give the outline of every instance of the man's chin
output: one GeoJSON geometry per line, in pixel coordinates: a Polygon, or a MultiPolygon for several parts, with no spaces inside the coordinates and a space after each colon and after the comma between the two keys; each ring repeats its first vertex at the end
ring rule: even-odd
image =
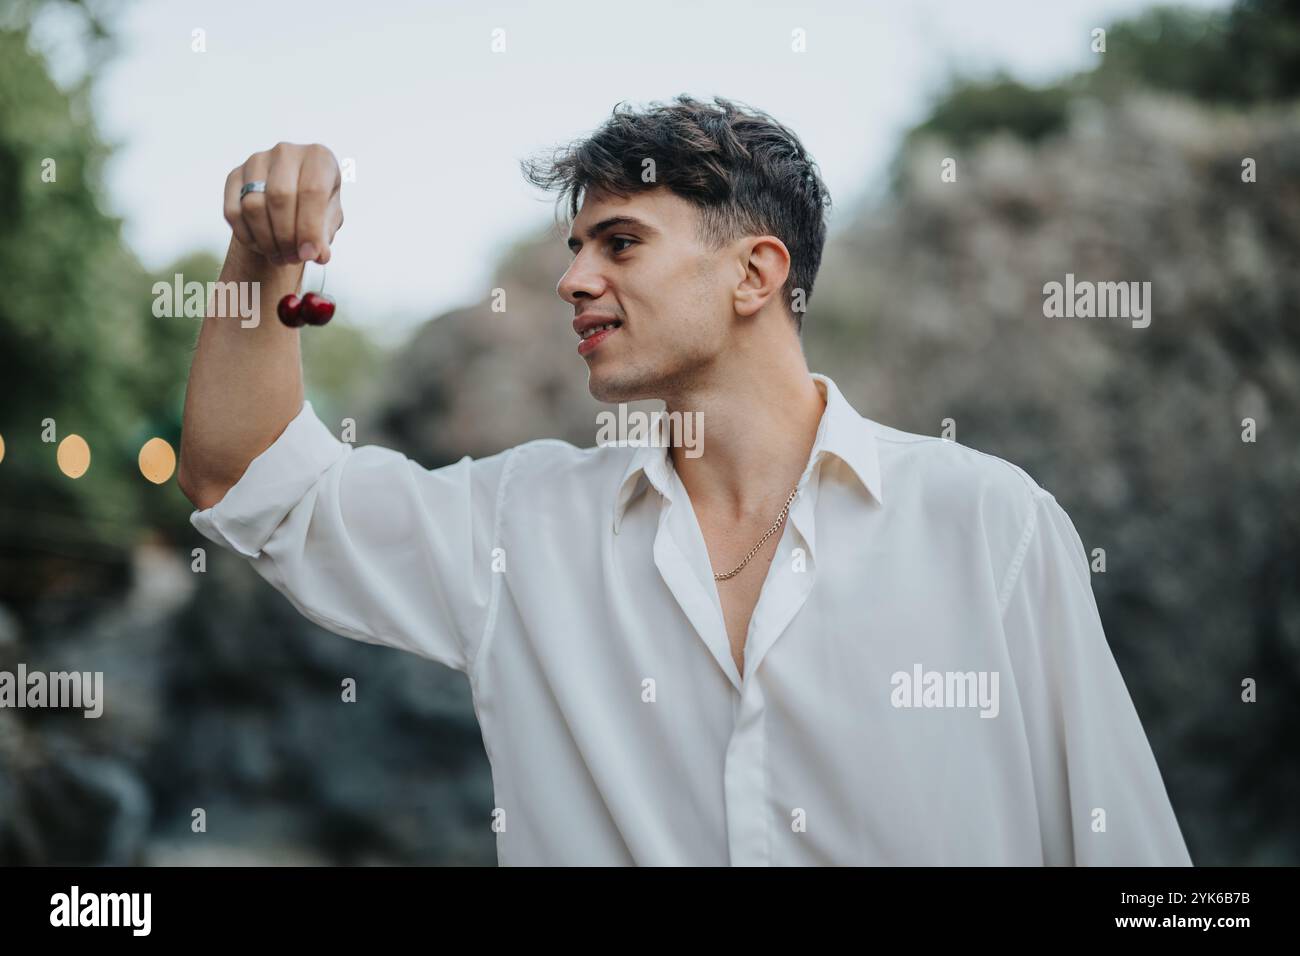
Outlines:
{"type": "Polygon", "coordinates": [[[602,403],[626,403],[655,397],[652,386],[642,379],[630,380],[624,375],[619,375],[607,369],[591,368],[589,372],[589,391],[593,398],[602,403]]]}

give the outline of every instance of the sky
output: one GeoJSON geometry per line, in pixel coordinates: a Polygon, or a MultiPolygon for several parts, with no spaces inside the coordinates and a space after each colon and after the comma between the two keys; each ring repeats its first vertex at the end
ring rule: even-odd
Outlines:
{"type": "MultiPolygon", "coordinates": [[[[920,118],[950,76],[1005,69],[1024,82],[1045,82],[1096,63],[1090,30],[1151,5],[1127,0],[1052,0],[779,3],[750,0],[653,3],[335,0],[300,3],[241,0],[145,0],[125,6],[114,24],[121,50],[96,76],[94,107],[101,133],[116,149],[107,169],[108,208],[123,219],[126,238],[148,268],[158,268],[197,248],[223,256],[230,235],[221,212],[224,178],[250,154],[281,142],[322,143],[354,163],[355,179],[342,187],[346,222],[334,245],[327,283],[352,320],[391,341],[441,311],[488,298],[492,265],[513,241],[554,224],[554,198],[526,184],[518,161],[594,131],[619,100],[642,104],[686,92],[705,99],[719,94],[761,108],[795,130],[820,167],[833,199],[831,235],[854,207],[873,199],[901,134],[920,118]],[[796,29],[806,38],[803,53],[792,49],[796,29]],[[195,50],[195,30],[202,30],[203,51],[195,50]]],[[[38,33],[38,43],[53,53],[57,73],[75,74],[78,64],[54,15],[38,33]]],[[[314,271],[304,287],[319,287],[314,271]]]]}

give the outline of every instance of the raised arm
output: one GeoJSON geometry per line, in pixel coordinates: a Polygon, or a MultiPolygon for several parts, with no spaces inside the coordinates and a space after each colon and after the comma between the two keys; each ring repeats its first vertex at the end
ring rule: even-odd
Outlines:
{"type": "Polygon", "coordinates": [[[178,475],[178,487],[197,508],[204,509],[218,502],[241,477],[252,460],[269,447],[301,410],[304,397],[298,329],[286,326],[276,317],[276,305],[284,294],[298,291],[306,261],[329,262],[331,242],[343,222],[340,194],[341,175],[334,155],[324,146],[281,143],[269,150],[255,153],[230,173],[225,183],[224,214],[233,234],[219,281],[251,284],[249,292],[258,307],[256,324],[217,314],[221,297],[215,297],[201,327],[186,394],[178,475]],[[239,197],[244,182],[265,181],[266,190],[239,197]]]}

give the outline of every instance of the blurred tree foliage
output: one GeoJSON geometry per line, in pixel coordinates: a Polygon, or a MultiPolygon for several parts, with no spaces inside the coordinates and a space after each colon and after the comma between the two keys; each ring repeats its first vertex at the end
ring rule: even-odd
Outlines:
{"type": "MultiPolygon", "coordinates": [[[[103,167],[109,152],[91,119],[88,77],[68,90],[60,88],[31,42],[31,20],[44,5],[27,3],[9,10],[0,33],[0,267],[0,388],[0,434],[6,443],[0,482],[0,599],[22,611],[29,601],[55,589],[80,597],[121,582],[129,549],[148,525],[164,529],[184,520],[183,500],[172,483],[157,487],[143,478],[136,463],[139,449],[148,437],[161,436],[177,447],[187,356],[197,330],[193,319],[152,317],[152,277],[124,243],[120,220],[103,209],[103,167]],[[74,481],[57,470],[54,443],[42,442],[43,420],[53,419],[57,441],[75,432],[86,439],[92,452],[89,471],[74,481]]],[[[202,282],[216,277],[217,263],[210,255],[191,256],[160,271],[163,278],[179,271],[202,282]]],[[[104,33],[96,14],[82,8],[92,47],[104,33]]]]}
{"type": "Polygon", "coordinates": [[[1245,0],[1226,10],[1202,11],[1160,6],[1110,27],[1107,34],[1107,50],[1100,68],[1091,76],[1093,88],[1102,93],[1115,93],[1139,84],[1157,90],[1180,93],[1202,101],[1238,106],[1291,99],[1300,93],[1300,3],[1295,0],[1245,0]]]}
{"type": "Polygon", "coordinates": [[[1204,102],[1237,106],[1286,100],[1300,94],[1300,0],[1244,0],[1231,8],[1211,11],[1161,5],[1106,27],[1106,47],[1097,68],[1045,86],[1029,86],[1001,73],[989,78],[957,77],[935,101],[927,117],[909,133],[908,145],[923,137],[940,137],[961,148],[997,132],[1006,132],[1031,143],[1064,129],[1071,103],[1082,97],[1092,96],[1109,100],[1139,87],[1185,95],[1204,102]]]}
{"type": "Polygon", "coordinates": [[[1002,73],[988,80],[967,79],[955,81],[950,88],[934,105],[928,118],[912,131],[913,138],[928,135],[942,136],[957,146],[964,147],[995,131],[1004,130],[1032,143],[1064,127],[1070,92],[1063,84],[1037,88],[1025,85],[1002,73]]]}

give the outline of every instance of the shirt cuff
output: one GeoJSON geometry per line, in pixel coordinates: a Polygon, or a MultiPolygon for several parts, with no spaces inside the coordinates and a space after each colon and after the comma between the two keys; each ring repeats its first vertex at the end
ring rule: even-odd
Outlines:
{"type": "Polygon", "coordinates": [[[309,401],[304,401],[303,407],[270,447],[254,458],[240,478],[214,506],[191,513],[190,522],[207,539],[247,557],[256,557],[288,513],[308,492],[323,472],[351,450],[351,446],[335,437],[320,420],[309,401]]]}

